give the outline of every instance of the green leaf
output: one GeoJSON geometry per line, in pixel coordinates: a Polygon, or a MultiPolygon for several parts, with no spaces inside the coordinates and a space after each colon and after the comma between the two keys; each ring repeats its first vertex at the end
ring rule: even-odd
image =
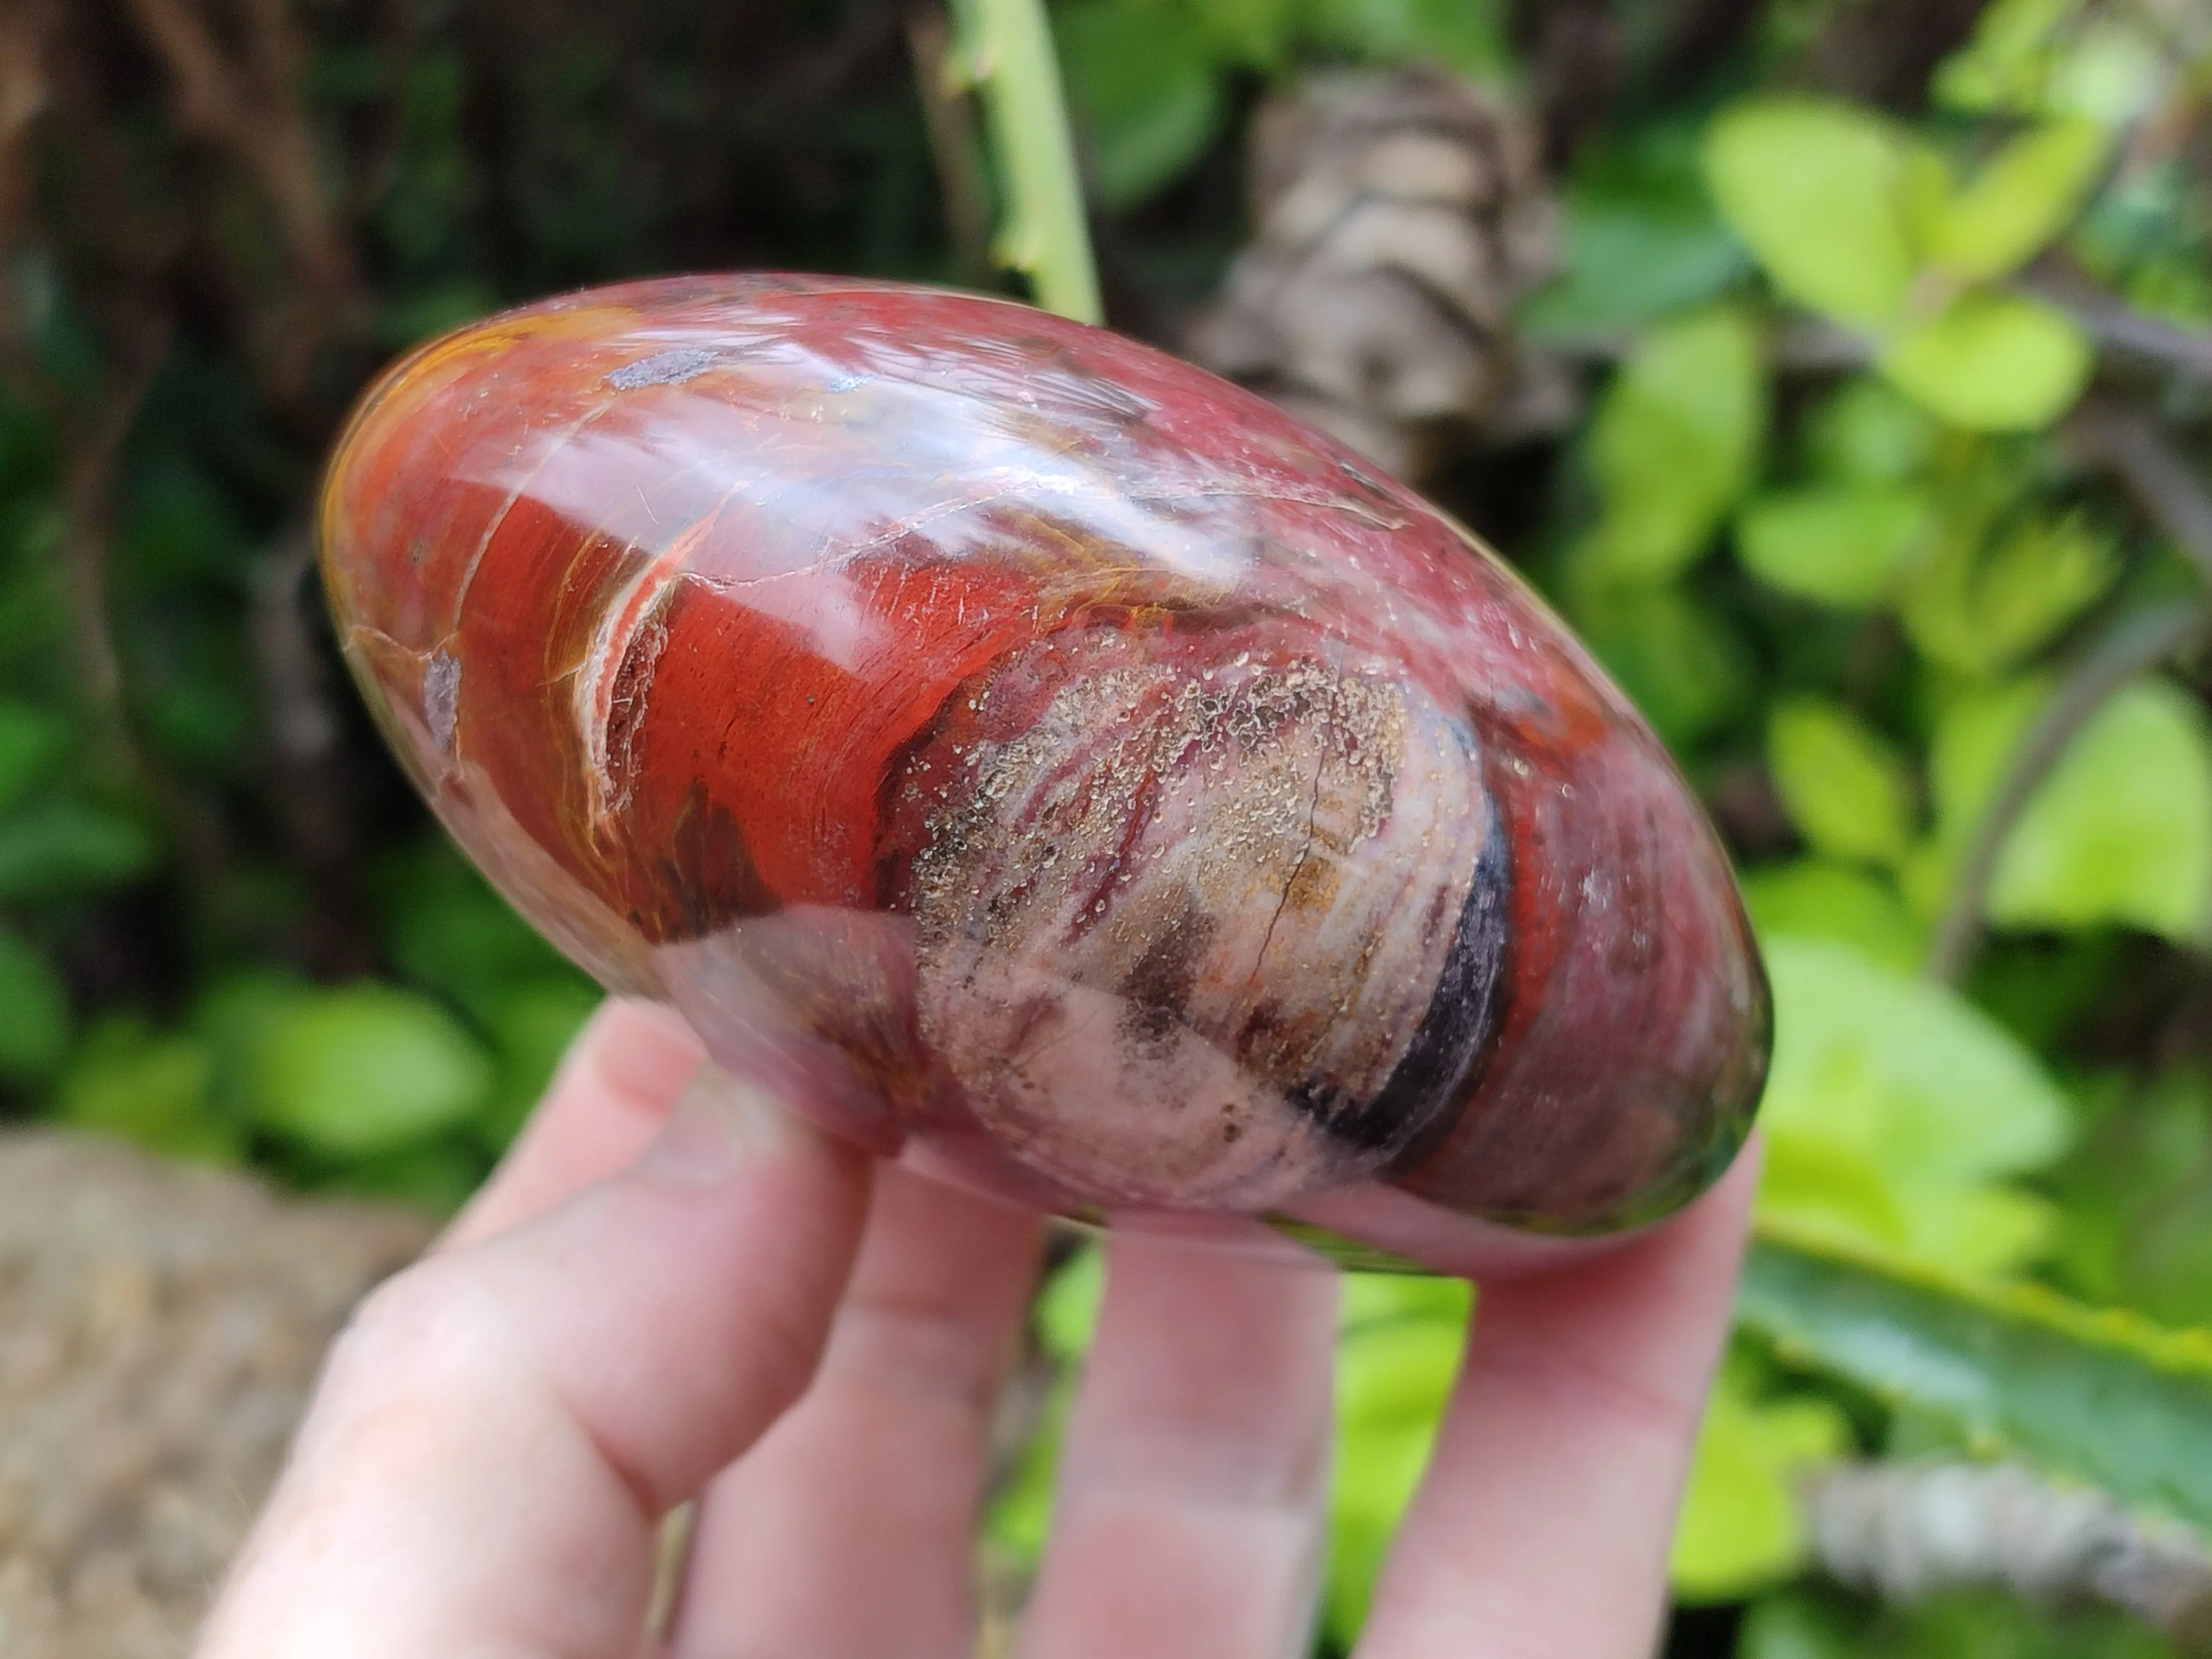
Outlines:
{"type": "MultiPolygon", "coordinates": [[[[2187,943],[2202,938],[2212,905],[2212,729],[2197,702],[2164,679],[2145,678],[2116,694],[2079,734],[2019,819],[2001,854],[1990,895],[1989,918],[2001,927],[2075,928],[2116,921],[2187,943]]],[[[2041,682],[2026,681],[1958,699],[1941,720],[1930,756],[1941,837],[1954,859],[1972,836],[2004,767],[2049,694],[2041,682]]]]}
{"type": "Polygon", "coordinates": [[[1667,743],[1680,750],[1733,717],[1745,702],[1751,685],[1744,647],[1717,608],[1698,604],[1677,588],[1624,586],[1578,593],[1571,605],[1575,622],[1586,641],[1667,743]]]}
{"type": "Polygon", "coordinates": [[[1912,641],[1924,653],[1947,666],[1978,676],[2001,670],[2039,649],[2108,590],[2120,572],[2121,561],[2113,537],[2081,514],[2028,514],[1986,542],[1976,535],[1983,514],[1971,509],[1958,511],[1936,539],[1934,553],[1916,563],[1901,592],[1901,614],[1912,641]]]}
{"type": "Polygon", "coordinates": [[[1921,1259],[1948,1261],[1961,1272],[1996,1272],[2016,1265],[2044,1243],[2050,1218],[2035,1200],[1995,1183],[2002,1176],[2042,1166],[2065,1146],[2071,1114],[2031,1054],[1988,1018],[1945,987],[1886,971],[1849,947],[1819,940],[1776,937],[1765,946],[1776,1012],[1775,1049],[1760,1116],[1769,1150],[1759,1202],[1762,1218],[1921,1259]]]}
{"type": "Polygon", "coordinates": [[[1809,843],[1821,854],[1843,860],[1894,864],[1902,859],[1911,840],[1912,789],[1902,762],[1886,742],[1849,711],[1818,699],[1796,698],[1778,702],[1770,716],[1767,748],[1770,769],[1787,810],[1809,843]]]}
{"type": "Polygon", "coordinates": [[[1620,151],[1598,150],[1581,166],[1563,195],[1565,259],[1561,275],[1521,305],[1517,320],[1524,334],[1571,337],[1644,327],[1672,313],[1714,299],[1738,281],[1750,267],[1743,248],[1717,214],[1696,171],[1694,155],[1667,132],[1620,151]]]}
{"type": "Polygon", "coordinates": [[[1037,1299],[1034,1313],[1041,1343],[1048,1352],[1062,1360],[1078,1359],[1087,1348],[1104,1293],[1105,1264],[1103,1250],[1093,1244],[1078,1251],[1050,1277],[1037,1299]]]}
{"type": "Polygon", "coordinates": [[[1347,1331],[1389,1321],[1416,1318],[1464,1327],[1472,1312],[1472,1286],[1464,1279],[1394,1272],[1347,1272],[1342,1274],[1341,1322],[1347,1331]]]}
{"type": "Polygon", "coordinates": [[[1068,75],[1070,98],[1089,127],[1096,187],[1108,207],[1124,208],[1141,201],[1186,172],[1212,141],[1226,113],[1220,89],[1219,48],[1195,15],[1177,6],[1134,6],[1125,0],[1091,0],[1057,10],[1053,21],[1068,75]]]}
{"type": "Polygon", "coordinates": [[[1375,1587],[1405,1508],[1418,1486],[1433,1446],[1433,1425],[1401,1421],[1376,1425],[1364,1432],[1356,1453],[1349,1445],[1339,1450],[1339,1485],[1331,1506],[1329,1549],[1322,1608],[1323,1628],[1340,1651],[1352,1649],[1369,1612],[1375,1587]],[[1357,1469],[1358,1485],[1347,1491],[1342,1481],[1346,1470],[1357,1469]]]}
{"type": "Polygon", "coordinates": [[[111,1016],[93,1029],[64,1076],[58,1092],[60,1119],[77,1128],[129,1139],[168,1156],[213,1162],[235,1162],[244,1149],[236,1130],[214,1107],[210,1100],[211,1060],[204,1044],[185,1036],[158,1037],[129,1017],[111,1016]]]}
{"type": "Polygon", "coordinates": [[[1735,1659],[1861,1659],[1867,1652],[1839,1612],[1801,1594],[1771,1595],[1755,1602],[1744,1617],[1735,1651],[1735,1659]]]}
{"type": "Polygon", "coordinates": [[[1339,1345],[1336,1366],[1337,1457],[1331,1492],[1331,1550],[1324,1607],[1327,1628],[1348,1649],[1363,1624],[1388,1544],[1418,1486],[1456,1376],[1467,1335],[1464,1297],[1453,1303],[1439,1299],[1425,1313],[1351,1325],[1339,1345]]]}
{"type": "Polygon", "coordinates": [[[407,849],[384,862],[375,883],[385,924],[384,945],[392,961],[406,976],[444,994],[473,1017],[489,1024],[504,997],[515,987],[543,983],[573,972],[554,948],[512,908],[442,837],[407,849]]]}
{"type": "Polygon", "coordinates": [[[1929,535],[1935,520],[1927,495],[1921,489],[1880,484],[1820,485],[1769,492],[1749,501],[1737,523],[1739,554],[1746,566],[1772,587],[1847,609],[1870,607],[1886,596],[1897,575],[1929,535]]]}
{"type": "Polygon", "coordinates": [[[1747,872],[1741,884],[1746,908],[1761,939],[1795,937],[1823,939],[1849,945],[1879,966],[1905,975],[1915,972],[1926,956],[1926,934],[1893,886],[1860,868],[1817,859],[1804,859],[1747,872]]]}
{"type": "Polygon", "coordinates": [[[2118,1609],[2032,1601],[2007,1588],[1938,1592],[1879,1603],[1832,1589],[1818,1595],[1803,1590],[1765,1596],[1747,1613],[1735,1650],[1736,1659],[2176,1659],[2176,1649],[2154,1630],[2118,1609]]]}
{"type": "Polygon", "coordinates": [[[1936,100],[1945,107],[1978,113],[2081,116],[2117,131],[2142,116],[2171,82],[2172,48],[2125,13],[2099,7],[2085,18],[2083,0],[2000,0],[1984,11],[1969,45],[1940,65],[1930,83],[1936,100]]]}
{"type": "MultiPolygon", "coordinates": [[[[1222,59],[1265,71],[1279,69],[1302,8],[1297,0],[1207,0],[1191,9],[1194,18],[1222,59]]],[[[1146,16],[1158,17],[1158,9],[1155,6],[1143,8],[1146,16]]]]}
{"type": "Polygon", "coordinates": [[[1814,469],[1823,477],[1843,483],[1893,485],[1912,482],[1928,469],[1939,429],[1925,411],[1875,374],[1863,374],[1851,378],[1814,410],[1808,426],[1808,454],[1814,469]]]}
{"type": "Polygon", "coordinates": [[[1907,149],[1891,125],[1857,106],[1790,94],[1753,98],[1724,111],[1709,131],[1705,155],[1707,181],[1722,210],[1784,295],[1839,321],[1865,326],[1887,325],[1903,308],[1914,265],[1899,199],[1907,149]]]}
{"type": "Polygon", "coordinates": [[[2079,117],[2047,122],[2008,143],[1962,188],[1952,194],[1929,228],[1927,255],[1935,265],[1961,282],[1988,282],[2008,276],[2044,247],[2080,210],[2104,161],[2109,140],[2099,125],[2079,117]]]}
{"type": "Polygon", "coordinates": [[[14,931],[0,926],[0,1079],[16,1085],[42,1080],[52,1075],[64,1056],[71,1033],[72,1016],[68,988],[43,951],[14,931]]]}
{"type": "Polygon", "coordinates": [[[2202,939],[2212,905],[2212,734],[2199,702],[2164,680],[2146,680],[2117,695],[2077,738],[2006,842],[1990,890],[1990,917],[2002,926],[2081,928],[2107,921],[2132,925],[2185,943],[2202,939]]]}
{"type": "Polygon", "coordinates": [[[2146,679],[2114,696],[2077,738],[2004,845],[1990,893],[1990,917],[2002,926],[2082,927],[2106,920],[2136,926],[2185,943],[2201,939],[2212,906],[2212,733],[2201,703],[2167,681],[2146,679]]]}
{"type": "Polygon", "coordinates": [[[1513,54],[1506,45],[1506,25],[1498,0],[1304,0],[1300,34],[1306,45],[1371,64],[1401,64],[1407,60],[1422,60],[1479,80],[1492,80],[1513,69],[1513,54]]]}
{"type": "Polygon", "coordinates": [[[212,1063],[212,1097],[218,1109],[230,1120],[243,1123],[252,1117],[262,1054],[270,1036],[298,1003],[314,994],[311,983],[299,974],[283,969],[251,968],[223,974],[209,984],[194,1002],[189,1022],[191,1034],[205,1046],[212,1063]]]}
{"type": "Polygon", "coordinates": [[[1603,502],[1603,514],[1579,556],[1606,579],[1656,584],[1676,575],[1693,562],[1752,477],[1765,422],[1766,375],[1758,338],[1747,321],[1732,308],[1715,307],[1674,320],[1647,335],[1610,384],[1593,423],[1589,455],[1603,502]]]}
{"type": "Polygon", "coordinates": [[[1808,1133],[1861,1146],[1900,1177],[1962,1183],[2041,1166],[2064,1147],[2071,1119],[2067,1107],[2032,1054],[1972,1006],[1939,984],[1887,972],[1851,951],[1823,941],[1777,939],[1767,954],[1778,1012],[1775,1050],[1762,1116],[1768,1127],[1784,1133],[1808,1133]]]}
{"type": "Polygon", "coordinates": [[[982,1528],[986,1541],[1024,1567],[1033,1567],[1042,1556],[1050,1533],[1060,1449],[1073,1406],[1078,1374],[1072,1368],[1062,1371],[1048,1395],[1036,1429],[1021,1452],[1005,1486],[993,1499],[982,1528]]]}
{"type": "Polygon", "coordinates": [[[2039,108],[2057,52],[2056,34],[2082,7],[2085,0],[1997,0],[1982,12],[1969,42],[1939,65],[1930,85],[1938,103],[1953,109],[1981,114],[2039,108]]]}
{"type": "Polygon", "coordinates": [[[602,994],[581,976],[564,976],[519,985],[501,995],[489,1010],[485,1026],[494,1045],[498,1075],[493,1095],[477,1127],[479,1137],[491,1151],[501,1151],[511,1141],[544,1094],[571,1042],[601,1000],[602,994]]]}
{"type": "Polygon", "coordinates": [[[1425,61],[1473,79],[1493,80],[1512,71],[1514,64],[1503,7],[1495,0],[1307,0],[1301,33],[1310,45],[1366,62],[1393,66],[1412,60],[1425,61]]]}
{"type": "MultiPolygon", "coordinates": [[[[1348,1328],[1339,1347],[1337,1375],[1337,1408],[1340,1423],[1349,1431],[1370,1424],[1413,1421],[1433,1426],[1449,1396],[1464,1346],[1467,1320],[1439,1314],[1374,1322],[1348,1328]]],[[[1362,1477],[1354,1468],[1343,1472],[1343,1480],[1355,1487],[1362,1477]]]]}
{"type": "Polygon", "coordinates": [[[1834,1406],[1808,1396],[1757,1400],[1735,1367],[1724,1367],[1707,1402],[1670,1554],[1670,1575],[1677,1597],[1693,1602],[1736,1600],[1793,1576],[1803,1563],[1806,1550],[1794,1480],[1802,1468],[1836,1460],[1850,1445],[1849,1425],[1834,1406]]]}
{"type": "Polygon", "coordinates": [[[315,1185],[364,1196],[407,1204],[442,1218],[455,1213],[478,1187],[487,1172],[487,1158],[480,1150],[445,1140],[434,1140],[362,1157],[349,1157],[316,1182],[315,1185]]]}
{"type": "Polygon", "coordinates": [[[0,812],[14,808],[64,748],[67,735],[66,723],[43,710],[19,702],[0,701],[0,812]]]}
{"type": "Polygon", "coordinates": [[[1746,268],[1741,247],[1711,220],[1639,210],[1636,205],[1607,203],[1568,210],[1565,267],[1560,277],[1540,290],[1519,308],[1518,320],[1524,333],[1534,338],[1572,337],[1643,326],[1668,313],[1712,298],[1730,286],[1746,268]]]}
{"type": "Polygon", "coordinates": [[[1931,319],[1906,325],[1888,341],[1878,362],[1882,373],[1933,413],[1959,427],[1984,431],[2027,431],[2045,427],[2064,413],[2081,393],[2094,362],[2091,347],[2075,325],[2060,312],[2037,301],[2010,294],[1970,292],[1931,319]]]}
{"type": "Polygon", "coordinates": [[[2094,1310],[2035,1285],[1979,1285],[1929,1267],[1899,1263],[1798,1235],[1766,1220],[1746,1263],[1736,1304],[1739,1320],[1772,1340],[1786,1356],[1844,1376],[1892,1402],[1941,1420],[1977,1447],[2019,1452],[2053,1473],[2093,1482],[2127,1504],[2166,1512],[2199,1527],[2212,1525],[2212,1332],[2166,1330],[2121,1310],[2094,1310]]]}
{"type": "Polygon", "coordinates": [[[2043,112],[2054,115],[2075,114],[2118,131],[2148,113],[2171,85],[2172,48],[2166,41],[2133,19],[2108,13],[2090,21],[2068,51],[2057,57],[2043,98],[2043,112]]]}
{"type": "Polygon", "coordinates": [[[413,994],[366,983],[306,995],[285,1011],[261,1050],[255,1102],[257,1120],[265,1127],[323,1154],[361,1156],[397,1149],[463,1122],[481,1109],[493,1084],[492,1066],[476,1043],[436,1005],[413,994]]]}
{"type": "Polygon", "coordinates": [[[131,881],[149,872],[159,856],[158,844],[141,823],[116,811],[62,799],[36,805],[0,822],[0,902],[71,897],[131,881]]]}

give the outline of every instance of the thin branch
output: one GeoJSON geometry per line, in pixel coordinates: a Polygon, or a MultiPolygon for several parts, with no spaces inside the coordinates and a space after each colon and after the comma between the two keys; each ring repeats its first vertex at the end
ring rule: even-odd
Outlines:
{"type": "Polygon", "coordinates": [[[2145,360],[2201,380],[2212,380],[2212,330],[2194,328],[2139,312],[2081,280],[2039,270],[2025,275],[2014,284],[2019,289],[2059,308],[2102,350],[2145,360]]]}
{"type": "Polygon", "coordinates": [[[365,139],[345,147],[351,176],[344,193],[346,216],[354,222],[366,219],[384,199],[398,173],[408,137],[409,84],[421,48],[422,31],[420,7],[412,0],[384,0],[379,10],[383,23],[378,48],[382,57],[386,91],[365,139]]]}
{"type": "Polygon", "coordinates": [[[149,323],[125,350],[125,360],[95,415],[70,447],[65,468],[60,559],[81,688],[97,742],[123,772],[144,775],[125,707],[124,673],[113,636],[109,606],[109,569],[115,472],[124,444],[135,426],[149,386],[167,350],[167,325],[149,323]]]}
{"type": "MultiPolygon", "coordinates": [[[[2061,310],[2102,353],[2147,360],[2198,379],[2212,380],[2212,330],[2195,329],[2135,311],[2112,296],[2086,292],[2080,285],[2035,275],[2021,278],[2014,287],[2061,310]]],[[[1867,334],[1802,313],[1787,317],[1771,337],[1774,366],[1782,372],[1819,374],[1863,369],[1873,366],[1879,344],[1867,334]]],[[[1633,330],[1546,337],[1542,343],[1569,356],[1603,363],[1626,356],[1638,337],[1633,330]]]]}
{"type": "Polygon", "coordinates": [[[1931,980],[1956,983],[1969,963],[1980,940],[1984,908],[2003,847],[2024,811],[2075,738],[2114,694],[2141,676],[2212,635],[2212,610],[2193,600],[2136,612],[2122,619],[2078,662],[2014,750],[1976,831],[1938,926],[1924,971],[1931,980]]]}
{"type": "MultiPolygon", "coordinates": [[[[1878,353],[1875,341],[1861,332],[1809,314],[1796,313],[1783,318],[1767,337],[1772,367],[1783,373],[1824,375],[1871,368],[1878,353]]],[[[1628,357],[1643,337],[1641,329],[1613,329],[1576,332],[1545,333],[1530,336],[1531,343],[1566,360],[1594,366],[1611,365],[1628,357]]]]}
{"type": "Polygon", "coordinates": [[[2061,441],[2079,459],[2109,469],[2127,484],[2153,523],[2189,558],[2208,586],[2212,589],[2212,495],[2158,422],[2138,409],[2098,398],[2085,403],[2060,428],[2061,441]]]}
{"type": "Polygon", "coordinates": [[[2185,1655],[2212,1655],[2212,1563],[2201,1540],[2183,1527],[2141,1520],[2094,1490],[2058,1486],[2018,1464],[1984,1465],[1945,1461],[1844,1464],[1820,1471],[1806,1482],[1800,1502],[1809,1543],[1819,1569],[1839,1582],[1890,1600],[1909,1601],[1945,1589],[2000,1587],[2046,1606],[2101,1604],[2123,1611],[2166,1634],[2185,1655]]]}
{"type": "Polygon", "coordinates": [[[51,9],[23,5],[0,11],[0,258],[9,254],[29,216],[35,181],[30,142],[52,100],[45,64],[46,35],[52,22],[51,9]]]}
{"type": "Polygon", "coordinates": [[[361,862],[351,779],[329,660],[314,618],[319,612],[309,586],[314,566],[313,537],[303,524],[277,540],[256,570],[248,632],[265,697],[268,745],[266,786],[272,813],[295,863],[313,883],[313,906],[300,941],[304,959],[317,973],[336,979],[368,971],[374,964],[374,951],[362,914],[357,875],[361,862]]]}
{"type": "Polygon", "coordinates": [[[907,28],[927,140],[939,177],[942,205],[957,281],[972,284],[981,283],[990,269],[991,205],[989,186],[972,105],[963,92],[952,52],[950,26],[942,11],[925,5],[908,15],[907,28]]]}
{"type": "Polygon", "coordinates": [[[228,60],[191,0],[129,0],[141,32],[167,66],[175,87],[178,121],[183,131],[220,150],[258,185],[275,214],[291,260],[293,282],[272,308],[267,357],[269,381],[280,400],[289,404],[303,397],[312,359],[347,306],[352,262],[325,195],[313,130],[299,93],[303,53],[284,0],[253,0],[246,62],[228,60]]]}

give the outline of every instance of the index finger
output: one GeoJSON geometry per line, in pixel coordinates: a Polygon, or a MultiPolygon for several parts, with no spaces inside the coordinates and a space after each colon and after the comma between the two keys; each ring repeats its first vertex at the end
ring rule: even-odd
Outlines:
{"type": "Polygon", "coordinates": [[[609,996],[574,1037],[545,1092],[492,1175],[439,1241],[444,1249],[501,1231],[552,1207],[576,1192],[629,1166],[660,1132],[684,1086],[701,1066],[703,1048],[680,1017],[656,1003],[609,996]]]}
{"type": "Polygon", "coordinates": [[[634,1659],[645,1624],[655,1522],[750,1446],[807,1386],[850,1267],[867,1197],[866,1160],[711,1069],[696,1077],[668,1127],[642,1160],[529,1222],[429,1256],[375,1292],[337,1346],[293,1457],[204,1634],[202,1659],[312,1653],[327,1658],[501,1652],[634,1659]]]}

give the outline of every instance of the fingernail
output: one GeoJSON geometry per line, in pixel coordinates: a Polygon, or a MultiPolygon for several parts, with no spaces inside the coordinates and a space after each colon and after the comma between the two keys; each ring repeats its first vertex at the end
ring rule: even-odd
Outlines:
{"type": "Polygon", "coordinates": [[[792,1143],[798,1131],[785,1114],[763,1091],[738,1081],[709,1063],[701,1066],[680,1097],[672,1117],[641,1158],[638,1168],[646,1172],[690,1184],[712,1184],[727,1178],[746,1162],[792,1143]]]}

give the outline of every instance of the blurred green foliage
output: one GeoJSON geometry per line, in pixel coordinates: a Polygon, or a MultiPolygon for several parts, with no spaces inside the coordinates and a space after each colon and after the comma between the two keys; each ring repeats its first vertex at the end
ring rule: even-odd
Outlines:
{"type": "MultiPolygon", "coordinates": [[[[1522,307],[1522,337],[1587,364],[1588,410],[1565,435],[1443,475],[1438,496],[1518,556],[1653,720],[1730,837],[1777,995],[1760,1249],[1706,1425],[1673,1564],[1685,1600],[1741,1604],[1743,1659],[2154,1654],[2160,1642],[2114,1618],[2054,1619],[1993,1595],[1884,1609],[1808,1587],[1796,1471],[1840,1456],[2007,1449],[2206,1524],[2197,1486],[2154,1478],[2206,1432],[2212,1267],[2212,745],[2201,660],[2145,659],[2111,679],[2023,787],[2021,762],[2100,650],[2156,607],[2205,602],[2186,523],[2085,448],[2080,410],[2134,410],[2203,485],[2212,410],[2212,58],[2159,7],[2119,0],[1996,0],[1922,56],[1936,9],[1874,0],[1534,5],[1494,0],[1068,0],[1053,9],[1115,306],[1139,325],[1201,299],[1232,249],[1239,125],[1264,89],[1319,66],[1427,60],[1498,85],[1534,113],[1559,166],[1565,269],[1522,307]],[[1553,10],[1603,38],[1598,58],[1562,57],[1553,10]],[[1992,859],[1975,851],[2010,793],[1992,859]]],[[[753,7],[337,0],[299,9],[300,125],[246,108],[237,136],[179,131],[167,62],[118,14],[63,30],[24,220],[6,226],[9,360],[0,404],[0,1079],[7,1108],[320,1185],[456,1205],[512,1136],[597,995],[434,834],[340,684],[299,555],[316,464],[346,401],[380,356],[494,306],[562,285],[684,266],[787,265],[949,280],[973,267],[949,237],[900,11],[871,0],[753,7]],[[271,194],[267,158],[306,143],[321,209],[271,194]]],[[[1347,1281],[1324,1641],[1347,1649],[1450,1390],[1469,1319],[1464,1285],[1355,1276],[1347,1281]]],[[[1066,1382],[991,1525],[1017,1556],[1042,1544],[1066,1382]]],[[[1039,1308],[1042,1344],[1065,1362],[1081,1353],[1102,1275],[1087,1251],[1054,1278],[1039,1308]]]]}

